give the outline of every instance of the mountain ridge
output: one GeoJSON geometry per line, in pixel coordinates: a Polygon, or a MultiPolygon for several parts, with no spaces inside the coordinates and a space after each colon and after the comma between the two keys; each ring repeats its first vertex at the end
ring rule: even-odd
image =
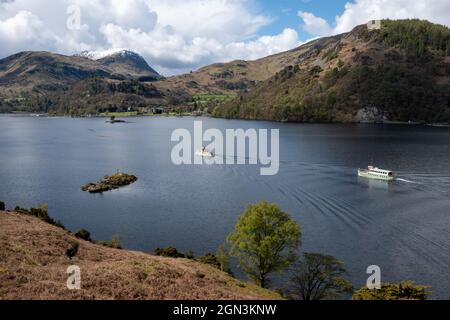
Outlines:
{"type": "Polygon", "coordinates": [[[202,67],[197,70],[190,73],[167,78],[156,84],[158,88],[165,89],[170,89],[177,88],[185,91],[191,95],[202,93],[229,93],[244,90],[248,90],[255,86],[258,82],[266,80],[289,65],[296,63],[301,63],[302,55],[308,54],[312,47],[320,47],[344,36],[346,34],[342,34],[313,40],[300,46],[287,51],[260,58],[255,60],[235,60],[230,62],[220,63],[216,63],[202,67]]]}
{"type": "Polygon", "coordinates": [[[136,54],[130,57],[122,57],[121,61],[117,62],[118,56],[113,55],[97,60],[93,60],[79,55],[71,56],[55,53],[43,51],[23,51],[0,60],[0,84],[10,86],[15,83],[30,84],[34,81],[38,83],[54,84],[62,87],[75,82],[89,77],[132,78],[138,78],[143,76],[154,77],[160,77],[160,75],[149,66],[144,59],[136,54]]]}

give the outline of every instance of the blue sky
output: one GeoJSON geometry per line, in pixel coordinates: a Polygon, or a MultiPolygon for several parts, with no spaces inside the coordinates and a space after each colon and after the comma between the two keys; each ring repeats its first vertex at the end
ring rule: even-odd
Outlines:
{"type": "Polygon", "coordinates": [[[261,12],[275,18],[275,21],[271,24],[261,29],[259,33],[260,35],[265,34],[275,35],[283,31],[284,28],[289,27],[300,31],[299,34],[300,40],[305,41],[311,38],[311,35],[302,30],[301,27],[302,22],[297,15],[298,11],[309,12],[328,21],[330,25],[333,25],[336,16],[343,14],[345,5],[350,0],[261,0],[257,2],[261,12]]]}

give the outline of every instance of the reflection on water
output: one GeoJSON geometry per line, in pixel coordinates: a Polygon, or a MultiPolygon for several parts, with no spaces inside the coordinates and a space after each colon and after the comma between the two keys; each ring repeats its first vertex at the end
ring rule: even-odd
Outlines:
{"type": "Polygon", "coordinates": [[[394,183],[395,182],[391,182],[382,180],[370,179],[362,177],[358,177],[358,183],[362,185],[366,186],[370,189],[377,189],[384,190],[388,191],[389,189],[390,184],[394,183]]]}
{"type": "Polygon", "coordinates": [[[193,118],[151,118],[133,119],[133,123],[116,125],[107,124],[103,119],[35,118],[0,116],[0,200],[5,201],[10,208],[16,205],[29,206],[48,202],[52,216],[73,230],[88,229],[96,239],[107,239],[117,233],[127,248],[150,251],[157,247],[174,246],[183,251],[193,250],[199,254],[215,251],[232,229],[238,216],[247,205],[264,199],[278,203],[302,225],[302,251],[331,254],[345,262],[355,286],[365,284],[367,266],[375,264],[382,268],[383,281],[399,281],[411,279],[432,286],[435,297],[450,298],[450,214],[450,168],[448,164],[450,153],[450,129],[404,126],[341,125],[306,125],[212,119],[204,119],[204,128],[232,129],[241,128],[280,128],[280,171],[277,176],[259,176],[259,166],[173,166],[170,158],[171,148],[170,137],[173,130],[180,128],[193,129],[193,118]],[[139,180],[131,186],[102,195],[92,195],[81,192],[80,186],[119,170],[138,175],[139,180]],[[390,183],[357,177],[357,168],[365,167],[370,163],[395,171],[401,179],[390,183]]]}

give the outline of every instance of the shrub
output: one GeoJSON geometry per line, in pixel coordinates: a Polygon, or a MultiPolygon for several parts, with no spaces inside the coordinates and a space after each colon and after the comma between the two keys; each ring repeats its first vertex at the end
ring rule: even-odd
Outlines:
{"type": "Polygon", "coordinates": [[[381,289],[377,290],[371,290],[366,287],[364,287],[357,291],[353,296],[353,300],[426,300],[429,294],[428,290],[430,287],[423,286],[417,285],[414,282],[408,281],[396,284],[398,283],[385,283],[381,285],[381,289]]]}
{"type": "Polygon", "coordinates": [[[84,229],[79,230],[75,235],[78,238],[88,241],[92,241],[91,237],[90,232],[84,229]]]}
{"type": "Polygon", "coordinates": [[[44,204],[40,205],[35,208],[28,209],[22,208],[18,206],[15,207],[14,211],[20,214],[30,215],[36,217],[45,222],[63,229],[65,229],[64,225],[59,221],[56,221],[49,216],[48,211],[48,205],[44,204]]]}
{"type": "Polygon", "coordinates": [[[189,250],[191,251],[189,251],[185,254],[185,258],[188,259],[192,260],[195,259],[195,255],[193,251],[189,250]]]}
{"type": "Polygon", "coordinates": [[[328,50],[322,57],[322,59],[324,59],[328,62],[333,60],[337,58],[338,56],[338,52],[337,54],[336,49],[333,48],[333,49],[328,50]]]}
{"type": "Polygon", "coordinates": [[[66,256],[71,259],[71,258],[75,257],[78,252],[79,247],[79,243],[75,241],[71,241],[73,242],[70,242],[69,246],[65,253],[66,256]]]}
{"type": "Polygon", "coordinates": [[[311,75],[316,75],[322,72],[324,70],[319,66],[314,66],[309,72],[310,75],[313,76],[311,75]]]}
{"type": "Polygon", "coordinates": [[[169,246],[170,247],[162,248],[158,248],[154,251],[155,255],[160,256],[174,258],[185,258],[185,255],[177,250],[176,248],[169,246]]]}
{"type": "Polygon", "coordinates": [[[227,273],[232,276],[234,275],[229,267],[229,257],[228,252],[223,251],[222,247],[218,249],[218,253],[216,254],[209,253],[202,257],[197,258],[196,261],[205,264],[210,265],[222,271],[227,273]]]}
{"type": "Polygon", "coordinates": [[[16,212],[20,214],[25,214],[29,215],[31,214],[29,210],[24,208],[22,208],[18,206],[16,206],[14,210],[16,212]]]}
{"type": "Polygon", "coordinates": [[[121,241],[119,236],[113,236],[110,242],[110,247],[116,249],[122,249],[121,241]]]}
{"type": "Polygon", "coordinates": [[[111,240],[107,241],[97,241],[94,243],[101,245],[111,248],[116,249],[122,249],[122,247],[120,237],[116,236],[113,236],[111,240]]]}
{"type": "Polygon", "coordinates": [[[221,264],[218,259],[216,255],[209,253],[202,257],[200,257],[196,260],[201,263],[206,264],[213,266],[218,269],[222,268],[221,267],[221,264]]]}
{"type": "Polygon", "coordinates": [[[49,217],[48,212],[48,206],[46,205],[39,205],[38,207],[30,209],[30,214],[42,220],[51,224],[53,224],[56,222],[51,218],[49,217]]]}
{"type": "Polygon", "coordinates": [[[59,221],[54,222],[53,225],[62,229],[65,230],[65,226],[63,225],[61,221],[57,220],[59,221]]]}
{"type": "Polygon", "coordinates": [[[220,265],[220,270],[229,274],[229,275],[233,276],[233,274],[230,267],[230,257],[229,248],[225,245],[227,244],[222,244],[219,248],[217,252],[217,258],[220,265]]]}

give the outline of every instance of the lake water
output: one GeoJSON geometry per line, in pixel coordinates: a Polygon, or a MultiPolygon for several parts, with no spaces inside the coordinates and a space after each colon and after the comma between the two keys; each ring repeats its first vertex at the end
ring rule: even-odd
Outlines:
{"type": "Polygon", "coordinates": [[[264,199],[277,203],[302,225],[302,251],[331,254],[345,262],[352,281],[358,288],[366,283],[366,267],[377,264],[382,268],[382,281],[411,280],[433,286],[434,298],[450,298],[450,129],[413,126],[288,124],[210,119],[202,119],[205,128],[231,129],[236,128],[280,128],[280,173],[275,176],[260,176],[258,166],[174,166],[171,161],[171,134],[174,129],[183,128],[192,130],[194,118],[137,118],[126,124],[107,124],[104,119],[41,118],[0,116],[0,200],[5,201],[10,209],[17,205],[28,207],[43,203],[49,204],[51,216],[73,231],[83,228],[90,230],[94,239],[109,239],[114,235],[119,235],[125,247],[149,252],[158,247],[174,246],[183,251],[193,250],[197,254],[213,253],[232,230],[237,218],[247,205],[264,199]],[[80,187],[117,170],[138,175],[139,181],[131,186],[101,195],[92,195],[81,191],[80,187]],[[390,183],[362,179],[357,177],[357,168],[366,166],[372,162],[378,166],[397,171],[402,180],[390,183]]]}

